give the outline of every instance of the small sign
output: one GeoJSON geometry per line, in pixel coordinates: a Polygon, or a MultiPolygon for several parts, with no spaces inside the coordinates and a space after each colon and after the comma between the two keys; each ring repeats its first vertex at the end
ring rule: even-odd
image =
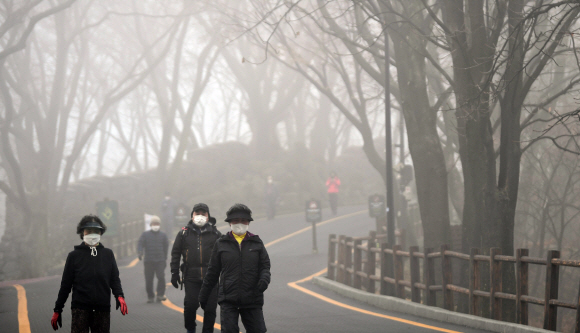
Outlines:
{"type": "Polygon", "coordinates": [[[187,224],[191,218],[190,215],[189,207],[182,203],[179,203],[175,208],[174,216],[175,222],[178,226],[183,226],[187,225],[187,224]]]}
{"type": "Polygon", "coordinates": [[[386,212],[386,209],[385,196],[378,194],[374,194],[370,196],[369,197],[368,204],[369,212],[369,216],[372,217],[376,218],[384,216],[386,212]]]}
{"type": "Polygon", "coordinates": [[[306,201],[305,211],[306,219],[307,222],[318,222],[322,221],[322,215],[320,201],[315,199],[311,199],[306,201]]]}
{"type": "Polygon", "coordinates": [[[106,199],[103,201],[96,203],[96,209],[97,215],[101,220],[107,227],[107,231],[106,232],[108,236],[116,236],[118,232],[118,202],[115,200],[110,200],[106,199]]]}

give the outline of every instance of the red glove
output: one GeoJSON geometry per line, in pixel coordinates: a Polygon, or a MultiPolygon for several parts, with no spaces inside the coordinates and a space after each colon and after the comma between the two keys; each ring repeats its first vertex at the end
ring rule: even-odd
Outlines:
{"type": "Polygon", "coordinates": [[[55,331],[58,330],[58,327],[59,326],[62,327],[62,317],[60,313],[58,312],[54,312],[52,317],[51,319],[51,323],[52,327],[55,331]],[[56,325],[58,324],[58,326],[56,325]]]}
{"type": "Polygon", "coordinates": [[[128,312],[127,306],[125,301],[123,297],[119,296],[116,300],[116,309],[119,309],[119,307],[121,308],[120,310],[122,314],[122,315],[126,315],[128,312]]]}

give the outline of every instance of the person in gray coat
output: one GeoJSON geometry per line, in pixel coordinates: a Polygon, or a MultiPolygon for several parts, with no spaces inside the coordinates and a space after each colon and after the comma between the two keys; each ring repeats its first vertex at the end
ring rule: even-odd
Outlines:
{"type": "Polygon", "coordinates": [[[156,301],[159,302],[166,300],[165,293],[166,286],[165,277],[165,270],[167,263],[169,242],[166,234],[160,231],[160,220],[158,216],[152,216],[150,224],[151,230],[143,232],[139,239],[137,252],[140,260],[143,260],[144,266],[145,284],[148,297],[148,303],[153,303],[155,298],[153,290],[153,285],[154,275],[157,275],[157,296],[156,301]]]}

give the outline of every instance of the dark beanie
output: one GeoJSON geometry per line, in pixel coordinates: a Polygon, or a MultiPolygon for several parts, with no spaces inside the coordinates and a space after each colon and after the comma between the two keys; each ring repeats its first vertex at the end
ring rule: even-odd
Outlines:
{"type": "Polygon", "coordinates": [[[190,218],[191,217],[193,217],[193,215],[196,211],[201,210],[203,210],[207,212],[208,214],[208,218],[210,215],[210,213],[208,205],[204,203],[198,203],[194,205],[192,210],[190,218]]]}
{"type": "Polygon", "coordinates": [[[245,219],[249,221],[253,221],[252,216],[251,218],[252,212],[246,205],[237,203],[232,206],[226,213],[227,217],[224,221],[229,222],[233,219],[238,218],[245,219]]]}

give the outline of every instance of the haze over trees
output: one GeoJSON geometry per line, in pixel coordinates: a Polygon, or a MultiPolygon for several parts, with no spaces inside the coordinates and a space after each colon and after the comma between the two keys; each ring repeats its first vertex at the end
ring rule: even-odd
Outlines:
{"type": "MultiPolygon", "coordinates": [[[[402,151],[393,150],[395,164],[412,164],[423,235],[428,235],[419,246],[436,248],[449,241],[450,224],[462,224],[462,249],[500,247],[503,254],[513,254],[515,247],[530,247],[533,254],[541,257],[548,247],[564,251],[562,257],[574,257],[580,206],[579,156],[578,88],[580,69],[577,51],[580,5],[575,1],[350,0],[266,1],[157,2],[153,1],[4,1],[0,6],[3,21],[0,25],[0,189],[6,196],[7,234],[23,236],[23,251],[31,255],[45,246],[50,224],[60,221],[63,196],[71,182],[97,175],[109,176],[155,169],[160,194],[180,180],[172,178],[195,151],[216,143],[237,141],[250,145],[253,159],[278,159],[283,152],[302,150],[330,166],[349,146],[358,145],[381,178],[386,182],[384,143],[385,95],[389,96],[393,111],[393,140],[402,151]],[[390,51],[385,60],[386,40],[390,51]]],[[[23,276],[41,276],[52,263],[42,259],[26,262],[23,276]]],[[[396,207],[404,200],[396,183],[396,207]]]]}

